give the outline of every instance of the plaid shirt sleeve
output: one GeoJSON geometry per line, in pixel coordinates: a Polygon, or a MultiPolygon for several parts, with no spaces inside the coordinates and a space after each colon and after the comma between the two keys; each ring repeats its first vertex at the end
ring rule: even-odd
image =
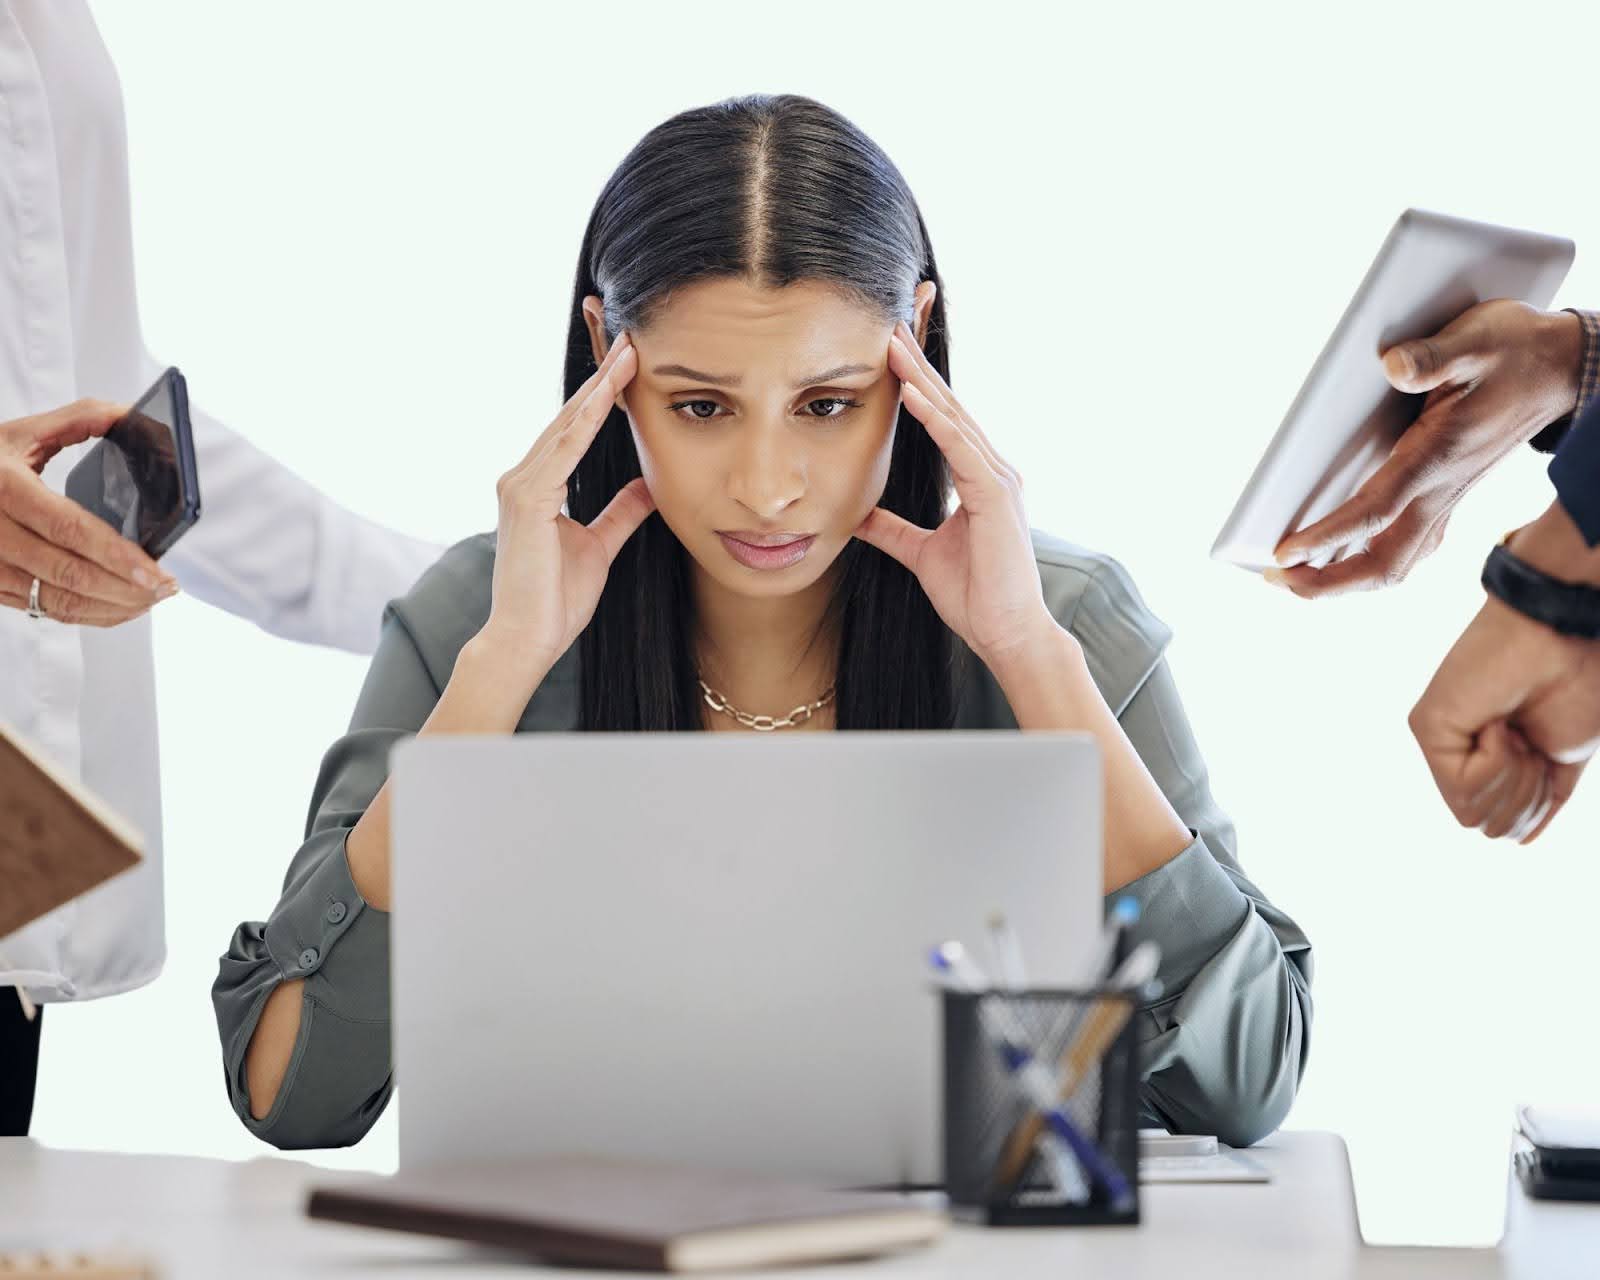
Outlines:
{"type": "Polygon", "coordinates": [[[1573,423],[1581,418],[1600,390],[1600,312],[1566,308],[1580,319],[1584,336],[1581,374],[1578,398],[1573,412],[1550,424],[1530,440],[1532,448],[1545,453],[1555,452],[1573,423]]]}

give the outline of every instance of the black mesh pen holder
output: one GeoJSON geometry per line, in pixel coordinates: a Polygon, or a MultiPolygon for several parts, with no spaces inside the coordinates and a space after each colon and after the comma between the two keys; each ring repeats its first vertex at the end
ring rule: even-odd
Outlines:
{"type": "Polygon", "coordinates": [[[1122,991],[1031,989],[977,994],[943,990],[943,1140],[945,1183],[952,1209],[963,1219],[991,1225],[1125,1225],[1139,1222],[1138,1179],[1139,1068],[1132,994],[1122,991]],[[1059,1114],[1048,1118],[1034,1101],[1046,1079],[1059,1114]],[[983,1011],[990,1001],[1005,1001],[1005,1008],[983,1011]],[[1024,1075],[1031,1077],[1035,1093],[1025,1092],[1024,1075]],[[1060,1097],[1063,1080],[1070,1082],[1068,1097],[1060,1097]]]}

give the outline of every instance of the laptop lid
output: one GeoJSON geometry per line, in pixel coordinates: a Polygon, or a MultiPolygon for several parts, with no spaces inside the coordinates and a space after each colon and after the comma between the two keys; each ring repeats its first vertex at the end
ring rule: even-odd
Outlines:
{"type": "Polygon", "coordinates": [[[950,732],[747,735],[524,734],[506,738],[428,737],[395,750],[392,830],[395,892],[392,950],[401,1167],[578,1152],[815,1176],[845,1184],[938,1180],[940,1025],[927,962],[930,945],[954,936],[987,962],[983,933],[990,912],[1003,911],[1018,933],[1035,984],[1069,983],[1082,977],[1102,916],[1101,772],[1096,746],[1086,734],[950,732]]]}

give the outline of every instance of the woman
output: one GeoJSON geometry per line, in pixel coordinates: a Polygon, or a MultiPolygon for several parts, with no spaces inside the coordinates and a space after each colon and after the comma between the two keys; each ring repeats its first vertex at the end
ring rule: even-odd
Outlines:
{"type": "MultiPolygon", "coordinates": [[[[0,1138],[30,1132],[44,1008],[116,996],[153,982],[165,961],[162,822],[152,608],[179,591],[292,640],[372,653],[383,604],[438,558],[438,547],[379,526],[338,505],[214,416],[191,407],[205,517],[158,563],[63,496],[64,479],[165,366],[145,348],[135,284],[126,132],[118,76],[88,6],[80,0],[0,0],[0,441],[0,718],[139,829],[147,855],[141,865],[0,940],[0,1138]]],[[[56,1101],[62,1112],[95,1105],[73,1079],[67,1048],[89,1032],[68,1017],[56,1059],[56,1101]]],[[[109,1040],[84,1049],[77,1069],[85,1073],[115,1051],[109,1040]]]]}
{"type": "Polygon", "coordinates": [[[1302,932],[1243,876],[1161,653],[1168,637],[1114,561],[1029,534],[1019,480],[950,392],[943,291],[918,207],[888,157],[845,120],[806,98],[737,99],[672,118],[638,143],[601,192],[585,235],[573,298],[562,411],[499,485],[499,530],[457,545],[392,610],[349,731],[325,757],[307,833],[272,917],[238,929],[213,989],[232,1103],[249,1129],[281,1147],[351,1144],[368,1130],[391,1094],[387,968],[389,901],[387,751],[410,733],[641,730],[1048,728],[1088,730],[1099,740],[1107,775],[1105,889],[1141,900],[1140,933],[1162,942],[1164,998],[1141,1013],[1151,1120],[1248,1144],[1276,1126],[1292,1102],[1307,1045],[1309,949],[1302,932]]]}

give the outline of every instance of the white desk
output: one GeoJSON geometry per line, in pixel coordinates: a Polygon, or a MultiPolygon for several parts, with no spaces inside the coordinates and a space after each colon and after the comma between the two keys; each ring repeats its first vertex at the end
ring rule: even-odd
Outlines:
{"type": "MultiPolygon", "coordinates": [[[[1512,1188],[1511,1231],[1499,1251],[1367,1249],[1360,1243],[1345,1145],[1333,1134],[1280,1133],[1252,1152],[1274,1174],[1271,1185],[1153,1186],[1142,1188],[1146,1220],[1140,1228],[1010,1229],[955,1228],[937,1248],[854,1265],[763,1275],[858,1280],[868,1277],[976,1280],[1111,1276],[1175,1280],[1269,1276],[1313,1280],[1354,1278],[1509,1277],[1520,1280],[1600,1277],[1600,1206],[1537,1206],[1512,1188]]],[[[219,1277],[380,1277],[384,1280],[434,1280],[540,1274],[524,1261],[477,1253],[449,1242],[310,1222],[301,1213],[308,1184],[348,1177],[297,1161],[264,1158],[248,1162],[49,1150],[27,1139],[0,1139],[0,1245],[126,1247],[160,1262],[165,1280],[215,1280],[219,1277]]],[[[603,1280],[614,1273],[583,1271],[583,1280],[603,1280]]]]}

